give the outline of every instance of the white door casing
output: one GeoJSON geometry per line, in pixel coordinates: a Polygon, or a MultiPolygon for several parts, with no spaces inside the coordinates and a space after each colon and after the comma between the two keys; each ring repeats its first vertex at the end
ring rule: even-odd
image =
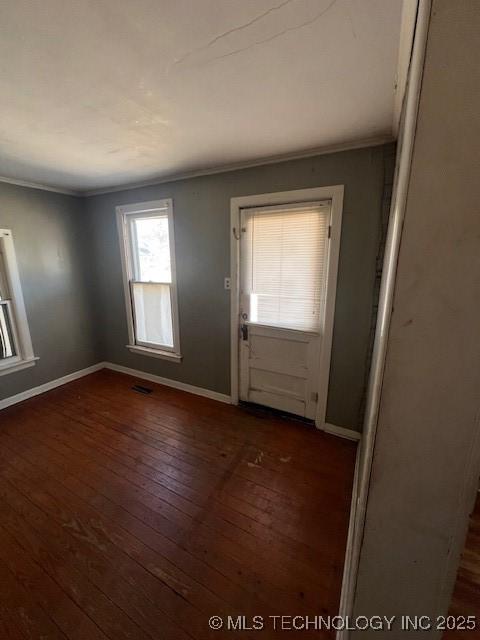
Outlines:
{"type": "Polygon", "coordinates": [[[317,427],[324,428],[327,399],[339,250],[344,186],[338,185],[331,187],[325,187],[236,198],[231,199],[231,264],[232,288],[231,329],[231,391],[232,401],[235,405],[241,399],[262,404],[307,417],[315,420],[317,427]],[[326,248],[324,283],[324,298],[321,310],[320,330],[307,331],[276,326],[266,326],[250,322],[248,297],[241,296],[241,230],[246,228],[245,219],[255,209],[290,205],[311,204],[320,202],[328,208],[329,224],[329,238],[326,248]]]}
{"type": "Polygon", "coordinates": [[[323,294],[325,289],[326,261],[328,250],[331,200],[319,202],[300,203],[261,207],[242,208],[240,216],[240,311],[241,321],[240,344],[240,399],[268,406],[315,420],[317,399],[318,365],[323,329],[323,294]]]}

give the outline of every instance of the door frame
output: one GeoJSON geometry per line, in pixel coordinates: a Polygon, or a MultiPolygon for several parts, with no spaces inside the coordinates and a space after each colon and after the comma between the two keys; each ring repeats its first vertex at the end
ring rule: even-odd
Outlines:
{"type": "Polygon", "coordinates": [[[315,421],[317,428],[325,430],[327,401],[332,345],[336,291],[343,207],[344,185],[329,186],[236,197],[231,198],[230,250],[231,260],[231,402],[235,405],[239,403],[239,343],[240,321],[239,313],[240,303],[239,297],[240,287],[240,210],[245,208],[297,203],[331,199],[330,240],[327,261],[326,292],[324,311],[324,332],[322,337],[319,370],[317,411],[315,421]]]}

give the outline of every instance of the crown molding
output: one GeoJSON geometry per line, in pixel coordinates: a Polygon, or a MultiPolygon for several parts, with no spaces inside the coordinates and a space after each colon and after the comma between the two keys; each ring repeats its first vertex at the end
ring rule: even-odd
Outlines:
{"type": "Polygon", "coordinates": [[[141,181],[103,188],[74,190],[2,176],[0,176],[0,183],[5,183],[23,187],[79,197],[86,197],[117,192],[144,187],[162,184],[199,177],[224,173],[278,163],[308,158],[320,155],[325,155],[339,152],[378,146],[394,142],[395,138],[391,135],[384,135],[350,142],[308,149],[303,151],[265,157],[254,160],[222,165],[200,170],[166,175],[141,181]]]}
{"type": "Polygon", "coordinates": [[[82,191],[81,195],[86,197],[106,194],[189,179],[199,177],[218,174],[272,164],[330,154],[345,151],[377,146],[395,142],[395,138],[391,135],[384,135],[352,142],[314,148],[308,150],[261,158],[256,160],[227,164],[202,170],[173,174],[142,181],[124,184],[117,186],[82,191]]]}
{"type": "Polygon", "coordinates": [[[18,179],[10,178],[11,177],[0,176],[0,183],[5,183],[28,188],[32,189],[36,189],[45,191],[52,192],[79,197],[84,195],[82,192],[46,185],[39,183],[31,182],[18,179]]]}

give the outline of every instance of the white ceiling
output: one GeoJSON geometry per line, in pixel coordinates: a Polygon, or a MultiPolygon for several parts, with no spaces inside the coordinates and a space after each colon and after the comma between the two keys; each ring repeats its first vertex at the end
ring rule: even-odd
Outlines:
{"type": "Polygon", "coordinates": [[[391,134],[401,18],[402,0],[41,0],[1,0],[0,11],[0,176],[76,190],[90,190],[135,182],[391,134]]]}

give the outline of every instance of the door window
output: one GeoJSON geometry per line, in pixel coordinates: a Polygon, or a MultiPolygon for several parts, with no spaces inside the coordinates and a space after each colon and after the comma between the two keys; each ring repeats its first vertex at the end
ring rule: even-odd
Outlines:
{"type": "Polygon", "coordinates": [[[324,303],[330,209],[330,201],[317,203],[248,209],[243,210],[243,223],[244,254],[242,258],[243,277],[242,282],[243,305],[251,323],[307,331],[319,332],[324,303]]]}

